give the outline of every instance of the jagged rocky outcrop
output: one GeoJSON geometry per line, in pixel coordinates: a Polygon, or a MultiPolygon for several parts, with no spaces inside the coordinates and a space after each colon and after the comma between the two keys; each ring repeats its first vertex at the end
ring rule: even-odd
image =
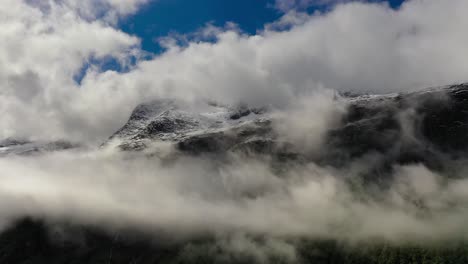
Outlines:
{"type": "Polygon", "coordinates": [[[233,108],[214,104],[203,105],[201,109],[192,109],[183,103],[172,100],[159,100],[139,105],[134,111],[126,124],[110,138],[106,144],[117,143],[122,150],[142,150],[148,148],[153,143],[159,141],[173,143],[176,149],[188,154],[195,154],[221,152],[244,149],[251,147],[255,150],[266,152],[274,136],[271,127],[271,121],[265,113],[267,109],[261,108],[252,108],[241,106],[233,108]]]}

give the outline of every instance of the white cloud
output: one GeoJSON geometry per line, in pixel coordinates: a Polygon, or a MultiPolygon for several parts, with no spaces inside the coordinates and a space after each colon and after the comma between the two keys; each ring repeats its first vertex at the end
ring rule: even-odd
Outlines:
{"type": "Polygon", "coordinates": [[[139,43],[138,39],[123,33],[98,20],[92,21],[85,20],[67,6],[55,4],[50,0],[50,8],[46,11],[21,1],[10,0],[0,6],[0,37],[5,40],[0,45],[0,96],[2,117],[0,122],[2,126],[1,137],[10,136],[30,136],[35,133],[39,136],[49,135],[53,137],[59,135],[65,126],[69,126],[73,135],[73,130],[81,129],[80,119],[87,120],[82,114],[74,112],[72,101],[81,100],[80,89],[73,81],[73,77],[87,60],[92,57],[100,58],[105,56],[126,57],[139,43]]]}
{"type": "MultiPolygon", "coordinates": [[[[0,8],[2,15],[0,35],[5,41],[0,44],[0,82],[2,89],[0,97],[0,121],[2,137],[21,136],[61,137],[85,140],[105,138],[122,125],[135,105],[155,97],[180,97],[186,100],[208,98],[231,103],[239,101],[285,107],[299,97],[321,87],[343,90],[382,93],[408,90],[465,81],[468,77],[467,51],[468,37],[464,34],[468,19],[462,11],[468,9],[468,3],[463,0],[444,2],[433,0],[408,1],[399,10],[392,10],[387,5],[355,3],[341,4],[328,13],[306,16],[300,13],[288,12],[281,25],[288,25],[289,30],[275,31],[271,25],[265,31],[253,36],[244,35],[231,27],[208,31],[217,38],[216,43],[193,41],[181,47],[167,41],[169,49],[163,54],[147,61],[140,60],[128,73],[106,72],[90,67],[80,86],[73,81],[73,77],[91,56],[112,56],[123,60],[140,52],[137,48],[139,40],[115,29],[100,19],[92,20],[81,18],[74,8],[49,2],[52,7],[47,14],[20,1],[6,0],[10,2],[0,8]]],[[[140,1],[111,2],[119,13],[131,12],[140,1]]]]}
{"type": "Polygon", "coordinates": [[[101,19],[107,22],[115,23],[119,17],[131,14],[136,12],[140,6],[150,1],[151,0],[82,0],[78,1],[72,0],[24,0],[24,2],[31,6],[39,8],[43,12],[47,13],[60,6],[60,7],[65,8],[77,14],[83,18],[89,20],[101,19]]]}

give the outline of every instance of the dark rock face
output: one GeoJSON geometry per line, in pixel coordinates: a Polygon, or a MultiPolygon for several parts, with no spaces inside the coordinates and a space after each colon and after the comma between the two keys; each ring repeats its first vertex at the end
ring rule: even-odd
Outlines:
{"type": "Polygon", "coordinates": [[[389,169],[395,165],[422,163],[433,169],[442,169],[443,165],[450,156],[464,157],[468,150],[468,85],[458,85],[440,89],[391,96],[364,98],[351,101],[347,114],[343,117],[342,124],[338,129],[330,131],[327,142],[328,153],[324,156],[327,163],[344,166],[345,164],[369,155],[381,155],[380,169],[389,169]]]}
{"type": "Polygon", "coordinates": [[[160,133],[173,133],[179,130],[183,129],[189,125],[186,121],[182,119],[177,119],[163,118],[160,120],[158,120],[150,122],[146,130],[146,134],[154,135],[160,133]]]}
{"type": "Polygon", "coordinates": [[[160,141],[173,143],[175,149],[190,155],[196,155],[208,153],[223,153],[233,150],[240,150],[251,145],[251,142],[268,140],[274,135],[271,126],[271,121],[264,117],[264,109],[253,109],[242,106],[232,109],[224,106],[210,105],[208,111],[199,113],[187,111],[182,103],[162,101],[139,105],[129,119],[126,125],[111,137],[109,141],[119,140],[119,147],[123,150],[144,150],[153,142],[160,141]]]}
{"type": "Polygon", "coordinates": [[[210,133],[196,135],[182,139],[176,145],[178,150],[192,154],[199,154],[212,152],[216,152],[218,153],[235,150],[243,150],[247,151],[248,149],[253,151],[261,149],[254,147],[253,142],[259,142],[269,138],[272,133],[271,125],[269,121],[256,120],[256,121],[227,129],[210,133]],[[250,149],[250,145],[254,148],[250,149]]]}
{"type": "Polygon", "coordinates": [[[229,118],[233,120],[237,120],[241,118],[249,115],[252,113],[258,115],[262,115],[260,114],[265,113],[266,109],[264,108],[249,108],[249,107],[245,105],[242,105],[233,111],[229,118]]]}
{"type": "Polygon", "coordinates": [[[466,152],[468,145],[468,85],[460,85],[448,89],[448,99],[444,100],[428,100],[417,110],[424,116],[421,125],[422,134],[427,140],[445,152],[455,151],[460,152],[466,152]]]}

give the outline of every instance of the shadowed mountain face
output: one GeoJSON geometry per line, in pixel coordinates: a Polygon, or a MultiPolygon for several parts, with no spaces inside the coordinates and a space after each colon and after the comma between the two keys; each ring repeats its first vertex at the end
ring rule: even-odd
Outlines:
{"type": "Polygon", "coordinates": [[[339,99],[347,104],[347,110],[339,123],[327,132],[326,139],[318,154],[309,153],[289,142],[285,142],[274,129],[275,118],[266,108],[254,109],[245,106],[234,108],[216,105],[210,105],[202,112],[195,112],[174,101],[158,101],[140,105],[135,109],[126,125],[110,138],[108,144],[115,141],[122,150],[135,151],[146,150],[151,152],[154,142],[164,142],[173,146],[180,154],[193,155],[223,155],[230,152],[252,155],[271,155],[279,161],[299,161],[308,160],[324,165],[329,165],[339,168],[345,168],[358,161],[373,158],[376,165],[367,173],[384,172],[396,165],[401,165],[421,163],[432,169],[441,170],[450,165],[450,160],[464,157],[468,149],[468,85],[463,84],[418,92],[402,94],[381,95],[345,96],[339,99]]]}
{"type": "Polygon", "coordinates": [[[444,88],[406,94],[402,94],[389,96],[359,97],[352,99],[347,112],[344,116],[340,127],[331,131],[328,136],[327,147],[328,151],[322,161],[337,166],[345,166],[351,162],[371,156],[378,157],[374,169],[387,170],[396,165],[401,165],[421,163],[432,169],[439,170],[449,169],[451,160],[464,158],[468,150],[468,85],[458,85],[444,88]]]}
{"type": "MultiPolygon", "coordinates": [[[[346,110],[337,123],[327,131],[319,152],[315,150],[305,150],[293,142],[288,142],[275,130],[277,119],[269,108],[233,107],[211,104],[194,107],[176,101],[162,100],[142,104],[133,111],[127,123],[108,140],[104,145],[115,145],[123,151],[147,153],[150,157],[162,147],[170,147],[174,156],[204,156],[219,159],[231,154],[237,154],[248,157],[268,157],[276,164],[292,166],[309,161],[339,170],[347,170],[361,163],[367,164],[360,173],[367,182],[384,183],[396,166],[411,164],[423,164],[432,170],[441,172],[449,178],[456,164],[465,161],[468,149],[468,85],[464,84],[406,94],[345,96],[338,99],[346,104],[346,110]]],[[[251,253],[230,251],[212,236],[181,242],[160,237],[156,239],[129,231],[113,234],[93,228],[58,223],[46,224],[38,220],[20,220],[0,235],[0,263],[251,263],[255,262],[272,263],[435,263],[441,259],[451,259],[453,263],[468,263],[468,247],[463,243],[424,248],[388,245],[383,243],[357,248],[351,248],[338,242],[324,239],[313,241],[301,238],[290,238],[288,243],[296,248],[298,254],[293,260],[285,259],[283,255],[275,255],[268,238],[261,236],[252,236],[249,241],[259,248],[269,248],[269,253],[260,257],[251,253]]],[[[10,140],[0,143],[0,154],[16,155],[71,148],[67,143],[42,144],[10,140]]]]}
{"type": "Polygon", "coordinates": [[[366,100],[357,100],[351,104],[348,112],[343,121],[343,127],[336,131],[335,137],[345,146],[352,149],[351,154],[358,155],[373,150],[385,152],[392,148],[396,143],[400,143],[400,151],[404,153],[410,148],[418,147],[427,150],[437,150],[449,153],[465,152],[468,145],[467,141],[468,105],[468,86],[462,85],[447,88],[388,97],[377,98],[366,100]]]}

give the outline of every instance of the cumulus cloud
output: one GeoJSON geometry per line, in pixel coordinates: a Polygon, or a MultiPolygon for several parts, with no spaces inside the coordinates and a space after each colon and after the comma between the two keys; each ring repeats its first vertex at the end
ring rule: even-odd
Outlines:
{"type": "Polygon", "coordinates": [[[79,16],[73,9],[66,5],[59,4],[52,1],[47,2],[49,10],[21,1],[8,1],[0,6],[1,25],[2,29],[0,33],[2,39],[8,40],[0,44],[0,94],[2,121],[2,137],[13,136],[17,137],[48,134],[53,137],[62,135],[66,126],[71,129],[65,133],[72,135],[75,131],[87,126],[85,123],[88,118],[79,113],[82,109],[77,109],[73,102],[81,101],[80,105],[86,108],[86,103],[82,99],[80,87],[74,82],[73,77],[90,58],[114,57],[123,60],[134,52],[134,48],[138,46],[139,40],[110,27],[105,23],[99,20],[88,21],[79,16]]]}
{"type": "Polygon", "coordinates": [[[468,37],[464,33],[468,20],[461,10],[467,10],[466,1],[456,0],[445,3],[435,0],[407,1],[396,11],[383,4],[345,3],[323,14],[305,15],[299,12],[287,13],[280,28],[270,26],[256,35],[247,35],[231,27],[208,31],[215,42],[189,41],[180,46],[174,42],[166,41],[167,51],[150,59],[140,59],[139,39],[115,29],[104,17],[97,15],[83,16],[84,10],[104,4],[106,10],[122,15],[134,12],[143,1],[9,1],[0,7],[2,43],[0,47],[1,119],[1,137],[17,136],[51,138],[65,138],[86,141],[104,139],[123,124],[134,106],[145,100],[164,97],[178,97],[189,101],[207,98],[228,103],[246,102],[251,104],[284,107],[294,102],[295,98],[321,87],[347,91],[382,93],[420,89],[425,87],[465,81],[468,70],[466,66],[468,37]],[[96,59],[113,58],[124,64],[132,58],[137,58],[136,66],[128,65],[126,73],[110,71],[103,72],[99,67],[89,66],[80,85],[73,79],[92,58],[96,59]]]}

